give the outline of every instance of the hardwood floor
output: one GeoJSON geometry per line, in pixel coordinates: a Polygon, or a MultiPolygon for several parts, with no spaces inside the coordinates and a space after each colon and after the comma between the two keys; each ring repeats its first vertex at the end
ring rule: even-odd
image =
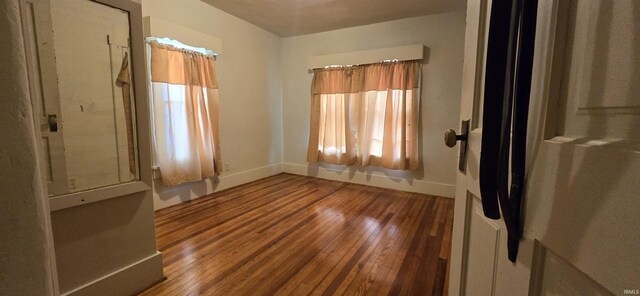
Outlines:
{"type": "Polygon", "coordinates": [[[164,272],[168,279],[144,291],[141,295],[406,295],[441,295],[444,291],[446,272],[450,249],[453,214],[453,200],[444,198],[286,174],[280,174],[156,212],[157,241],[164,258],[164,272]]]}

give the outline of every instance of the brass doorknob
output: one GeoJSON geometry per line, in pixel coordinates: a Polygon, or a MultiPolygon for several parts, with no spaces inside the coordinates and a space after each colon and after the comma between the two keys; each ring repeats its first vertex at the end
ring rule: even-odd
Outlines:
{"type": "Polygon", "coordinates": [[[466,139],[466,135],[457,135],[454,129],[449,129],[445,131],[444,136],[445,145],[451,148],[456,146],[457,141],[465,141],[466,139]]]}

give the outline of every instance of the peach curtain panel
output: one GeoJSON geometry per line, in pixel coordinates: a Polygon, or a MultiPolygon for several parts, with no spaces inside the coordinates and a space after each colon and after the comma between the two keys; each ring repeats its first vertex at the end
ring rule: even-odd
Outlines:
{"type": "Polygon", "coordinates": [[[218,89],[214,58],[213,57],[151,41],[151,73],[153,105],[155,156],[161,172],[163,184],[167,187],[187,182],[196,181],[222,173],[218,126],[218,89]]]}
{"type": "Polygon", "coordinates": [[[419,92],[421,61],[403,61],[347,67],[314,70],[311,93],[311,114],[308,162],[323,162],[342,165],[380,166],[386,168],[400,170],[417,170],[419,163],[418,138],[419,109],[419,92]]]}

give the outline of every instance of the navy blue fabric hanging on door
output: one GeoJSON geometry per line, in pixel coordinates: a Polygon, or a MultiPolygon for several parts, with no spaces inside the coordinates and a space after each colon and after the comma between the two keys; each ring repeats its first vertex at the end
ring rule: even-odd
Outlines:
{"type": "Polygon", "coordinates": [[[487,50],[481,151],[480,164],[480,187],[484,216],[493,219],[499,219],[502,213],[508,233],[508,257],[510,261],[515,262],[522,230],[520,218],[525,176],[525,163],[528,114],[537,12],[537,0],[493,0],[492,5],[487,50]],[[511,184],[509,187],[509,172],[511,176],[511,184]]]}

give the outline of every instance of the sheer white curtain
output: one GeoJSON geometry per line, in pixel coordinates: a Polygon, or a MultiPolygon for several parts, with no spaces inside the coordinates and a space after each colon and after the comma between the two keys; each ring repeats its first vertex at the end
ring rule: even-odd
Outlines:
{"type": "Polygon", "coordinates": [[[335,164],[342,164],[351,165],[356,163],[356,146],[355,129],[350,118],[353,107],[353,102],[358,94],[349,92],[348,88],[351,83],[352,73],[343,69],[328,69],[315,72],[313,85],[318,89],[312,90],[311,131],[308,152],[308,159],[312,162],[320,161],[335,164]],[[325,89],[321,90],[320,80],[324,82],[325,89]]]}
{"type": "Polygon", "coordinates": [[[308,153],[308,161],[347,165],[358,164],[364,166],[374,165],[392,169],[413,170],[418,169],[419,161],[418,141],[420,61],[384,63],[352,67],[315,70],[312,86],[312,101],[310,137],[308,153]]]}
{"type": "Polygon", "coordinates": [[[169,186],[192,181],[196,181],[222,173],[221,159],[218,132],[218,95],[215,68],[213,57],[194,52],[173,47],[155,42],[151,42],[151,69],[154,127],[154,155],[160,168],[163,184],[169,186]]]}

